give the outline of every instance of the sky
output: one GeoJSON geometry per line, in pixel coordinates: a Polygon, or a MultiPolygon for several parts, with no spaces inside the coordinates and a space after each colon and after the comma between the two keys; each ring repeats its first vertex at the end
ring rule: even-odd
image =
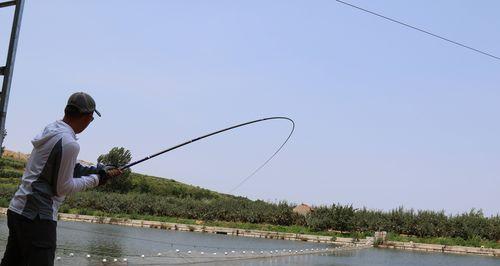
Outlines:
{"type": "MultiPolygon", "coordinates": [[[[113,147],[126,147],[138,159],[184,141],[230,125],[270,116],[288,116],[296,121],[296,131],[289,143],[275,159],[234,193],[254,199],[319,205],[337,203],[388,211],[399,206],[416,209],[444,210],[449,214],[468,212],[471,208],[482,209],[486,215],[500,214],[500,74],[500,61],[406,28],[333,1],[143,1],[26,1],[22,23],[6,125],[8,135],[4,143],[8,149],[29,153],[32,148],[30,140],[49,123],[61,119],[67,98],[75,91],[85,91],[93,96],[101,114],[79,138],[81,159],[93,162],[113,147]]],[[[267,121],[198,142],[136,166],[134,171],[168,178],[226,193],[270,156],[287,136],[291,125],[282,121],[267,121]]],[[[352,3],[490,53],[500,57],[499,1],[373,1],[349,0],[352,3]]],[[[5,61],[13,9],[3,8],[0,13],[0,63],[5,61]]]]}

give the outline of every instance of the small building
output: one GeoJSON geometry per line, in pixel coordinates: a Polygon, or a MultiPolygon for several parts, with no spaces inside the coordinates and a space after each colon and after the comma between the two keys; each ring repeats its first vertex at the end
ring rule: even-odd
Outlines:
{"type": "Polygon", "coordinates": [[[302,215],[306,216],[308,214],[313,211],[313,208],[306,204],[305,204],[301,203],[303,204],[297,205],[294,209],[293,207],[293,212],[302,215]]]}

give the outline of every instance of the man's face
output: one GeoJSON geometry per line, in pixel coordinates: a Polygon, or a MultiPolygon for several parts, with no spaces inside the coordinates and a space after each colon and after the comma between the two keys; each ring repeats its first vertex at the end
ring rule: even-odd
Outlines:
{"type": "Polygon", "coordinates": [[[85,115],[80,118],[79,121],[79,126],[76,130],[75,133],[78,134],[84,131],[93,120],[94,120],[93,113],[92,113],[85,115]]]}

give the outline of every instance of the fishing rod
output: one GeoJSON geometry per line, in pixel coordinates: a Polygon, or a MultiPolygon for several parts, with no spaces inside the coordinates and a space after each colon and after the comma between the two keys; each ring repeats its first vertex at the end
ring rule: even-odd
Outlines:
{"type": "Polygon", "coordinates": [[[122,170],[124,170],[165,153],[166,153],[184,146],[217,134],[218,134],[244,126],[269,120],[285,120],[291,122],[292,126],[290,132],[285,140],[273,154],[262,164],[254,170],[251,174],[246,177],[237,185],[232,189],[228,192],[234,191],[264,167],[270,161],[276,156],[290,139],[295,129],[295,122],[291,119],[287,117],[268,117],[239,124],[226,128],[213,132],[207,134],[187,141],[156,153],[134,162],[128,164],[119,168],[122,170]]]}

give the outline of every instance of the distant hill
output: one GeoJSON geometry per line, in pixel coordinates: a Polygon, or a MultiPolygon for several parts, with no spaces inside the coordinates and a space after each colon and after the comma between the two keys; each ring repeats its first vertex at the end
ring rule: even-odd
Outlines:
{"type": "MultiPolygon", "coordinates": [[[[20,153],[22,152],[17,152],[6,149],[5,149],[2,156],[5,158],[11,158],[15,160],[19,160],[23,162],[26,162],[28,159],[30,155],[31,154],[20,153]]],[[[83,163],[87,165],[94,165],[93,163],[86,161],[82,160],[78,160],[78,162],[83,163]]]]}
{"type": "MultiPolygon", "coordinates": [[[[131,217],[138,215],[148,215],[154,217],[170,217],[201,220],[260,223],[289,225],[297,222],[296,219],[300,219],[303,224],[304,217],[291,212],[293,207],[287,203],[275,204],[217,192],[196,186],[186,184],[172,179],[156,177],[132,172],[130,176],[131,184],[127,191],[114,190],[104,186],[76,193],[67,197],[59,211],[63,212],[86,214],[127,215],[131,217]]],[[[0,207],[6,207],[18,187],[28,155],[9,151],[0,159],[0,207]]]]}
{"type": "MultiPolygon", "coordinates": [[[[132,192],[145,193],[162,196],[171,196],[183,198],[210,199],[223,197],[238,198],[234,196],[226,194],[222,194],[217,192],[195,186],[190,185],[171,179],[164,178],[146,175],[132,172],[131,175],[133,186],[132,192]]],[[[0,177],[9,178],[21,176],[30,154],[26,154],[9,150],[6,149],[0,159],[0,177]]],[[[94,165],[94,164],[80,159],[79,162],[89,165],[94,165]]]]}
{"type": "Polygon", "coordinates": [[[5,149],[2,156],[5,157],[16,159],[16,160],[20,160],[26,162],[30,154],[25,154],[20,152],[16,152],[9,150],[5,149]]]}

